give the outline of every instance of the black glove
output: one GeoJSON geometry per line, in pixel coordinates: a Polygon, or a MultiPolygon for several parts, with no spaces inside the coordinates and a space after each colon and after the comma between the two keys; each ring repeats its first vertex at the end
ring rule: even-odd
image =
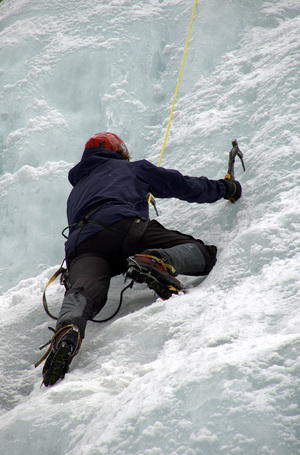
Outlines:
{"type": "Polygon", "coordinates": [[[242,193],[242,188],[240,184],[237,180],[229,179],[221,179],[218,181],[220,181],[225,184],[226,188],[226,192],[224,198],[229,200],[234,203],[235,202],[241,197],[242,193]]]}

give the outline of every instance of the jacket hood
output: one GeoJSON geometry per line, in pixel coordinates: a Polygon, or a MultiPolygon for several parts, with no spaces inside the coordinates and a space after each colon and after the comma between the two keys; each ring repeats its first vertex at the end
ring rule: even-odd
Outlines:
{"type": "Polygon", "coordinates": [[[76,185],[80,179],[89,174],[98,166],[102,164],[109,159],[124,160],[122,156],[115,152],[106,149],[101,147],[91,147],[84,151],[80,162],[77,164],[69,171],[68,178],[72,186],[76,185]]]}

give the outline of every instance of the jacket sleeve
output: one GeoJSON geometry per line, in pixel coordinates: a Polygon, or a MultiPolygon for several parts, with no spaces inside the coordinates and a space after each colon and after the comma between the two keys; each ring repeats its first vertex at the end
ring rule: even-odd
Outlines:
{"type": "Polygon", "coordinates": [[[149,184],[150,190],[154,197],[163,198],[175,198],[187,201],[187,202],[206,203],[212,203],[224,197],[226,189],[224,184],[217,180],[210,180],[205,177],[194,177],[182,175],[179,171],[156,166],[145,160],[141,160],[139,167],[138,178],[144,182],[149,184]]]}

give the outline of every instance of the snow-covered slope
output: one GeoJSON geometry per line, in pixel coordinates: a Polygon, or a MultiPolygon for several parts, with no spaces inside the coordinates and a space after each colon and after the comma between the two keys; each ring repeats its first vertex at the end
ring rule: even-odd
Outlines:
{"type": "MultiPolygon", "coordinates": [[[[194,2],[183,0],[97,0],[75,1],[5,0],[0,5],[0,93],[1,105],[0,178],[1,324],[0,453],[12,455],[228,455],[296,455],[300,452],[299,383],[299,257],[300,247],[299,132],[300,6],[298,0],[224,0],[198,1],[191,36],[162,166],[179,169],[183,174],[223,178],[232,139],[237,138],[245,157],[246,173],[236,162],[236,176],[243,185],[243,198],[234,205],[224,200],[205,206],[170,200],[158,201],[159,221],[168,227],[184,231],[218,246],[218,264],[205,280],[182,277],[190,292],[164,302],[155,298],[149,290],[138,284],[125,295],[123,308],[116,319],[103,325],[89,324],[83,345],[64,381],[51,388],[40,388],[41,369],[32,367],[40,355],[38,347],[52,335],[46,328],[53,323],[43,311],[41,300],[43,288],[63,258],[63,238],[59,234],[66,224],[65,204],[70,188],[66,173],[79,160],[85,141],[97,131],[113,131],[122,137],[135,159],[145,158],[157,164],[177,80],[194,2]]],[[[115,310],[123,284],[122,276],[113,279],[106,315],[115,310]]],[[[56,282],[49,288],[48,297],[52,312],[58,312],[64,289],[56,282]]]]}

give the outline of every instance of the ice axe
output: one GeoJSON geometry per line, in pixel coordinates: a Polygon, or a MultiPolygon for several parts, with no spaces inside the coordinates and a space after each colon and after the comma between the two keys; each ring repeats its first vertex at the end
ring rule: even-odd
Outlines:
{"type": "MultiPolygon", "coordinates": [[[[235,180],[234,170],[235,158],[237,155],[240,159],[243,167],[244,172],[245,171],[245,167],[243,159],[243,154],[239,148],[237,140],[236,139],[232,141],[232,148],[229,153],[228,169],[227,173],[224,178],[224,179],[231,180],[235,180]]],[[[233,203],[235,202],[235,198],[230,198],[229,200],[233,203]]]]}

